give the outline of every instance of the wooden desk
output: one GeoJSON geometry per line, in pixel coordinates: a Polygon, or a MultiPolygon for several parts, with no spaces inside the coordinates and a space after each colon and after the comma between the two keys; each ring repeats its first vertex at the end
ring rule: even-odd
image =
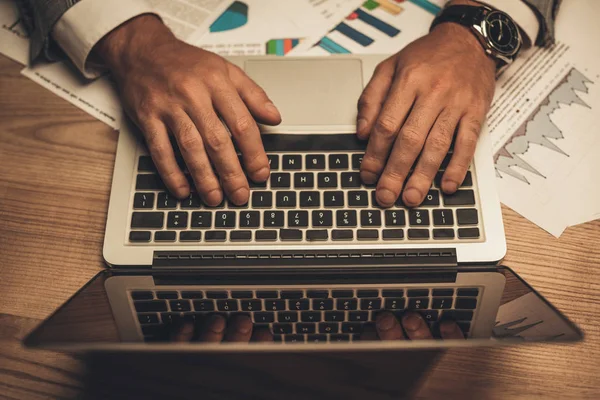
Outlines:
{"type": "MultiPolygon", "coordinates": [[[[20,66],[0,55],[0,398],[18,399],[94,397],[90,391],[101,391],[105,382],[94,381],[96,374],[80,358],[44,351],[29,351],[20,348],[20,340],[42,319],[46,317],[103,267],[101,252],[117,136],[110,128],[20,75],[20,66]]],[[[505,261],[585,331],[586,342],[575,345],[535,345],[498,349],[467,349],[449,351],[429,373],[417,393],[416,398],[525,398],[543,396],[550,398],[600,398],[600,220],[567,230],[560,239],[556,239],[505,207],[503,211],[509,250],[505,261]]],[[[248,398],[252,388],[224,392],[204,386],[200,375],[196,380],[197,394],[202,398],[248,398]]],[[[315,398],[308,384],[294,386],[292,394],[289,387],[276,387],[260,398],[315,398]]],[[[349,386],[359,381],[351,364],[337,364],[337,376],[346,377],[349,386]]],[[[397,398],[393,390],[382,391],[369,386],[366,382],[359,393],[370,393],[367,398],[397,398]]],[[[121,396],[132,398],[137,392],[134,384],[119,386],[120,392],[102,395],[112,398],[121,396]]],[[[248,372],[241,365],[231,377],[248,372]]],[[[329,376],[322,376],[326,386],[329,376]]]]}

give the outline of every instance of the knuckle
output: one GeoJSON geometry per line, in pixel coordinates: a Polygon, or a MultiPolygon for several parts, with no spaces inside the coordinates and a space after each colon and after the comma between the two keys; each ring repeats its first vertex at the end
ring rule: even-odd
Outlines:
{"type": "Polygon", "coordinates": [[[227,139],[216,131],[211,129],[205,136],[205,141],[207,146],[211,151],[216,152],[220,152],[225,148],[227,143],[227,139]]]}
{"type": "Polygon", "coordinates": [[[200,138],[194,125],[190,122],[184,122],[180,125],[177,133],[178,137],[178,141],[181,147],[185,149],[189,150],[197,148],[200,142],[200,138]]]}
{"type": "Polygon", "coordinates": [[[391,116],[387,115],[381,115],[377,120],[375,124],[375,131],[386,139],[390,139],[396,135],[397,127],[399,125],[399,121],[395,118],[391,116]]]}
{"type": "Polygon", "coordinates": [[[449,147],[451,139],[451,136],[440,134],[438,135],[431,135],[428,139],[428,147],[430,147],[433,152],[437,153],[446,152],[449,147]]]}
{"type": "Polygon", "coordinates": [[[160,101],[160,96],[152,92],[150,92],[143,96],[138,104],[136,111],[140,120],[149,119],[147,118],[157,112],[160,107],[161,99],[160,101]]]}
{"type": "Polygon", "coordinates": [[[253,119],[248,115],[242,115],[236,119],[233,128],[234,133],[239,136],[247,136],[251,133],[253,129],[254,123],[253,119]]]}
{"type": "Polygon", "coordinates": [[[423,136],[416,127],[412,126],[405,126],[401,132],[401,136],[404,144],[408,147],[413,148],[420,147],[422,144],[423,136]]]}

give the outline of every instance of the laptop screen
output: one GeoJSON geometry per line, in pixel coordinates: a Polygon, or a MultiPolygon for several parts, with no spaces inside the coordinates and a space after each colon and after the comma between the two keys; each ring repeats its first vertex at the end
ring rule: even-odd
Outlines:
{"type": "Polygon", "coordinates": [[[316,350],[423,347],[445,347],[546,341],[567,342],[581,340],[582,334],[575,326],[509,268],[500,267],[494,273],[504,277],[498,294],[499,306],[495,306],[489,319],[483,314],[492,300],[491,293],[499,288],[471,283],[466,287],[456,280],[459,287],[452,287],[452,278],[429,283],[425,280],[398,279],[395,283],[387,282],[381,289],[338,287],[329,290],[313,287],[304,290],[279,284],[279,289],[267,288],[244,290],[233,283],[221,282],[220,286],[197,279],[193,285],[182,285],[178,278],[169,286],[159,279],[139,273],[127,274],[104,271],[99,274],[26,338],[26,346],[75,350],[102,349],[126,349],[147,350],[165,348],[204,351],[222,349],[249,350],[270,348],[276,351],[309,349],[316,350]]]}

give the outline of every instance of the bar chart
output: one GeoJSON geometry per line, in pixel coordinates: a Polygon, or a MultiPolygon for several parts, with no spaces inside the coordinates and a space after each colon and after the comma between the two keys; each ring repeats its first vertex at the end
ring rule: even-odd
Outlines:
{"type": "Polygon", "coordinates": [[[284,56],[296,46],[300,43],[301,39],[295,38],[293,39],[288,38],[284,39],[273,39],[269,40],[266,44],[266,54],[273,55],[284,56]]]}

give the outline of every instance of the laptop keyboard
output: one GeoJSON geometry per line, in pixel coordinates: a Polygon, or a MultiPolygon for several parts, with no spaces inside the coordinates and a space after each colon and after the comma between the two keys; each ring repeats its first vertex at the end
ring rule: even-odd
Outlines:
{"type": "Polygon", "coordinates": [[[450,159],[450,153],[445,159],[427,196],[421,206],[410,209],[403,205],[400,197],[394,207],[386,209],[379,208],[375,198],[375,187],[362,185],[359,172],[363,153],[293,154],[272,153],[267,155],[271,166],[271,178],[264,184],[251,183],[251,198],[247,205],[237,206],[227,201],[216,207],[205,206],[195,192],[181,202],[170,195],[162,182],[150,157],[145,155],[139,157],[128,236],[129,242],[137,244],[190,244],[204,242],[209,244],[296,242],[336,243],[351,242],[461,242],[478,241],[482,239],[476,189],[470,170],[460,188],[454,195],[446,195],[440,189],[441,177],[450,159]]]}
{"type": "Polygon", "coordinates": [[[219,288],[197,289],[132,290],[130,294],[145,341],[164,341],[170,338],[172,323],[183,321],[201,324],[206,316],[217,313],[227,317],[233,314],[245,314],[252,318],[255,325],[269,328],[276,342],[345,342],[359,339],[363,328],[374,321],[378,312],[388,310],[399,317],[407,310],[417,310],[432,327],[438,320],[449,319],[456,321],[467,338],[482,291],[478,287],[409,288],[403,287],[365,288],[357,289],[345,287],[330,289],[322,288],[300,289],[295,287],[288,289],[245,289],[224,290],[219,288]]]}

